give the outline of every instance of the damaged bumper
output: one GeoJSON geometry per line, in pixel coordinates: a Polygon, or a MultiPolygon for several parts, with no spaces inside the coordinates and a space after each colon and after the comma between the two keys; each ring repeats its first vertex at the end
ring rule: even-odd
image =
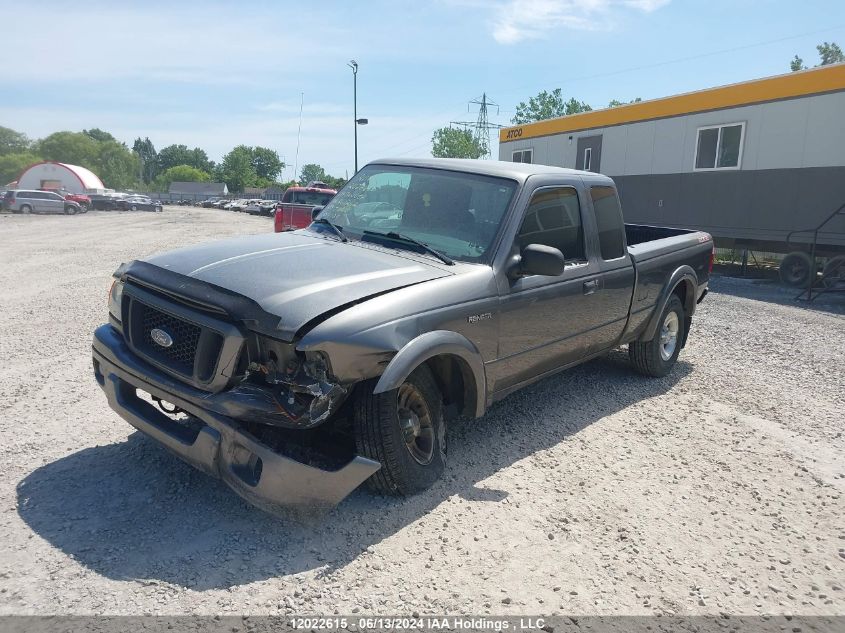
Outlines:
{"type": "MultiPolygon", "coordinates": [[[[297,461],[274,451],[243,430],[235,418],[200,405],[209,402],[209,394],[178,381],[142,362],[129,350],[122,338],[111,326],[105,325],[96,330],[93,341],[93,356],[95,376],[105,393],[111,408],[134,427],[162,444],[182,459],[202,471],[220,479],[253,505],[273,513],[292,507],[324,508],[334,506],[381,467],[378,462],[357,455],[338,470],[326,470],[297,461]],[[194,426],[184,425],[166,415],[149,402],[137,396],[137,389],[175,405],[200,421],[194,426]]],[[[233,410],[249,405],[239,399],[237,407],[230,404],[233,410]]]]}

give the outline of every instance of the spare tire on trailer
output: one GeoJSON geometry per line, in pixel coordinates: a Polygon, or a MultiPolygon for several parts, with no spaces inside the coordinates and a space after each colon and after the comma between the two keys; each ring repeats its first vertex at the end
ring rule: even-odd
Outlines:
{"type": "Polygon", "coordinates": [[[810,278],[811,273],[812,261],[809,255],[805,252],[795,251],[786,255],[781,262],[779,269],[780,280],[787,285],[798,287],[806,286],[810,278]]]}

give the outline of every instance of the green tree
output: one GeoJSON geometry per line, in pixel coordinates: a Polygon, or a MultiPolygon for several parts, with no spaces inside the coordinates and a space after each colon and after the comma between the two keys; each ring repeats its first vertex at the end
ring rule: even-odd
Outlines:
{"type": "Polygon", "coordinates": [[[0,155],[0,185],[4,185],[16,180],[22,171],[31,164],[39,162],[40,157],[32,153],[24,152],[22,153],[15,153],[0,155]]]}
{"type": "Polygon", "coordinates": [[[167,191],[172,182],[209,182],[212,176],[206,172],[189,165],[178,165],[168,169],[157,177],[155,181],[155,188],[159,191],[167,191]]]}
{"type": "Polygon", "coordinates": [[[639,97],[627,102],[621,101],[614,99],[609,102],[608,107],[611,108],[620,106],[625,105],[641,102],[643,100],[639,97]]]}
{"type": "Polygon", "coordinates": [[[820,57],[821,62],[820,65],[826,65],[845,62],[845,55],[840,47],[834,42],[828,43],[826,41],[816,47],[820,57]]]}
{"type": "Polygon", "coordinates": [[[304,164],[301,170],[299,182],[304,185],[312,181],[321,181],[325,182],[325,180],[328,176],[324,168],[317,164],[304,164]]]}
{"type": "Polygon", "coordinates": [[[152,183],[158,174],[157,153],[153,144],[147,136],[143,141],[140,137],[135,140],[133,147],[133,152],[138,155],[141,165],[140,171],[142,179],[145,183],[152,183]]]}
{"type": "Polygon", "coordinates": [[[35,143],[35,152],[47,160],[79,165],[91,168],[98,153],[98,143],[86,134],[66,131],[54,133],[35,143]]]}
{"type": "Polygon", "coordinates": [[[593,110],[588,104],[572,98],[565,102],[561,88],[556,88],[550,93],[544,90],[534,97],[530,97],[528,101],[517,104],[516,113],[512,120],[513,124],[522,124],[584,112],[593,110]]]}
{"type": "Polygon", "coordinates": [[[187,146],[182,144],[178,145],[174,144],[163,148],[158,152],[157,160],[159,172],[163,172],[172,167],[180,165],[188,165],[210,173],[214,167],[213,163],[209,160],[205,151],[200,148],[189,149],[187,146]]]}
{"type": "MultiPolygon", "coordinates": [[[[845,54],[837,43],[824,41],[822,44],[817,45],[816,49],[819,55],[820,62],[816,67],[845,62],[845,54]]],[[[793,72],[808,69],[804,64],[803,59],[796,54],[790,64],[790,68],[793,72]]]]}
{"type": "Polygon", "coordinates": [[[115,141],[105,141],[97,144],[96,154],[91,164],[82,164],[96,173],[107,187],[118,189],[134,188],[139,183],[140,161],[139,157],[133,153],[122,143],[115,141]]]}
{"type": "Polygon", "coordinates": [[[222,161],[219,167],[216,171],[216,175],[225,182],[231,192],[241,192],[246,187],[255,186],[258,177],[252,162],[252,153],[251,148],[242,145],[236,147],[230,152],[224,156],[222,161]]]}
{"type": "Polygon", "coordinates": [[[251,149],[252,157],[252,163],[258,177],[271,183],[281,172],[285,165],[281,160],[277,152],[268,148],[257,146],[251,149]]]}
{"type": "Polygon", "coordinates": [[[0,156],[11,154],[19,154],[28,151],[31,145],[30,141],[24,134],[8,128],[0,126],[0,156]]]}
{"type": "Polygon", "coordinates": [[[792,72],[803,70],[807,68],[804,64],[803,59],[796,54],[793,59],[790,63],[790,68],[792,72]]]}
{"type": "Polygon", "coordinates": [[[111,134],[98,128],[93,128],[89,130],[83,130],[83,134],[90,137],[94,140],[99,142],[103,142],[112,141],[117,142],[117,139],[111,134]]]}
{"type": "Polygon", "coordinates": [[[434,131],[432,138],[432,156],[439,158],[466,158],[477,159],[487,154],[487,149],[484,143],[475,138],[470,130],[450,127],[443,127],[434,131]]]}

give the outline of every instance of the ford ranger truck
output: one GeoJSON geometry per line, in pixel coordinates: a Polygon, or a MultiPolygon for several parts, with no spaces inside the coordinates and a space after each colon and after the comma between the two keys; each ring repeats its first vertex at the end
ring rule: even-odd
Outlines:
{"type": "Polygon", "coordinates": [[[314,182],[304,187],[294,186],[287,189],[274,211],[274,232],[290,231],[306,227],[311,223],[314,210],[319,210],[331,200],[337,192],[323,183],[314,182]]]}
{"type": "Polygon", "coordinates": [[[117,269],[109,300],[109,322],[96,329],[93,340],[93,371],[111,406],[125,420],[193,466],[221,480],[253,504],[274,513],[289,507],[331,507],[364,482],[377,493],[408,496],[432,485],[446,468],[448,426],[454,419],[482,417],[490,405],[522,387],[626,345],[633,370],[655,379],[670,373],[688,339],[697,305],[705,295],[713,261],[712,237],[704,232],[624,224],[614,181],[599,174],[531,164],[450,159],[394,160],[371,162],[352,178],[305,229],[211,242],[131,261],[117,269]]]}

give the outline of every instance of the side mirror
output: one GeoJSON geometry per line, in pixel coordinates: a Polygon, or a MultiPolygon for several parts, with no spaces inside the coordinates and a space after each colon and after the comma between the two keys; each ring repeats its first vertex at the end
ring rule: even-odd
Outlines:
{"type": "Polygon", "coordinates": [[[317,218],[320,213],[324,208],[324,206],[316,206],[312,209],[311,216],[312,221],[317,219],[317,218]]]}
{"type": "Polygon", "coordinates": [[[539,244],[529,244],[521,249],[521,262],[519,268],[519,274],[526,275],[558,276],[563,273],[565,266],[565,260],[564,256],[560,250],[556,248],[539,244]]]}

